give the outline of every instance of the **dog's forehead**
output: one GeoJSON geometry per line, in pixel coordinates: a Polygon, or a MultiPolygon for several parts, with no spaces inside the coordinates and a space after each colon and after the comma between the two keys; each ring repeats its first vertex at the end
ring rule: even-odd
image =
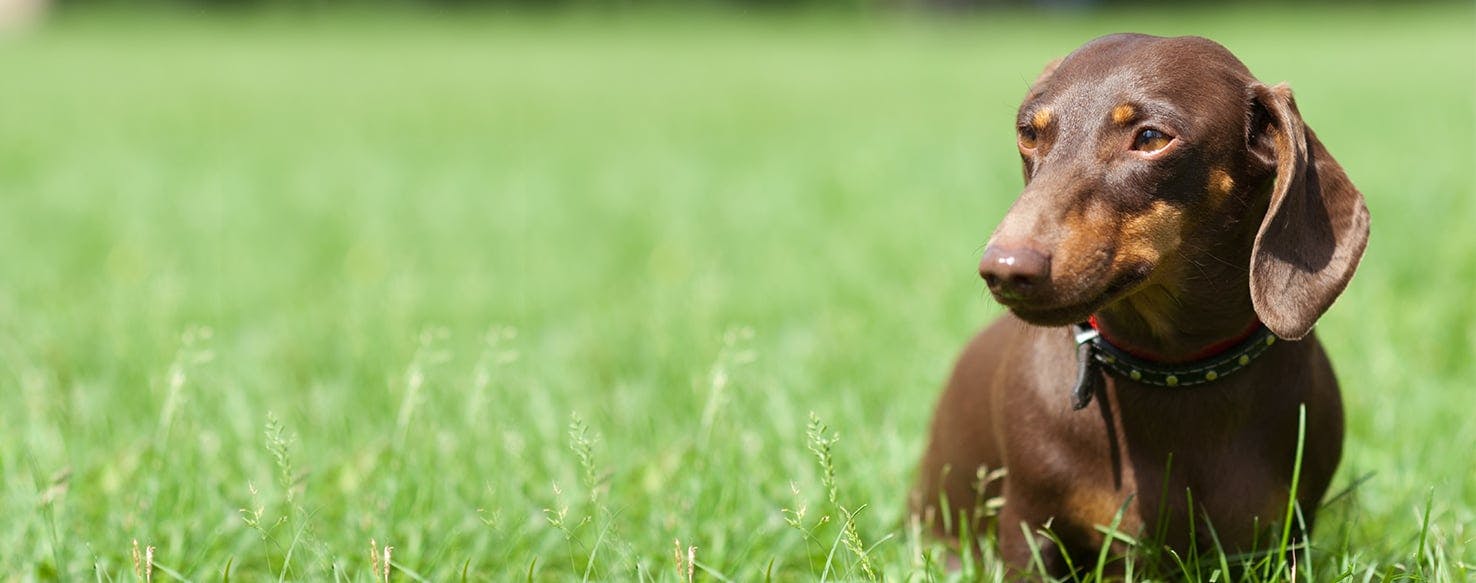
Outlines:
{"type": "Polygon", "coordinates": [[[1244,65],[1226,48],[1212,40],[1196,36],[1162,37],[1138,34],[1114,34],[1092,40],[1071,53],[1062,63],[1061,72],[1089,76],[1090,72],[1122,68],[1132,68],[1165,73],[1172,73],[1190,77],[1230,72],[1246,72],[1244,65]]]}
{"type": "Polygon", "coordinates": [[[1110,107],[1125,101],[1148,99],[1171,99],[1221,93],[1241,93],[1251,76],[1243,64],[1220,44],[1200,37],[1179,37],[1167,38],[1136,34],[1118,34],[1095,39],[1068,55],[1053,72],[1032,89],[1025,103],[1042,100],[1071,105],[1073,109],[1110,107]]]}

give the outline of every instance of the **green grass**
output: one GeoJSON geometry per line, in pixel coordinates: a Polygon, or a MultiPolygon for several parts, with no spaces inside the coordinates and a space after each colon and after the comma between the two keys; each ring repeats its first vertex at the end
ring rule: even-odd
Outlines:
{"type": "Polygon", "coordinates": [[[0,571],[5,579],[134,579],[133,551],[154,548],[154,579],[373,580],[370,545],[391,546],[396,580],[685,579],[691,556],[699,580],[942,579],[941,554],[904,523],[904,503],[934,401],[956,350],[998,311],[973,273],[981,245],[1021,185],[1010,127],[1017,100],[1046,61],[1105,31],[1205,34],[1231,47],[1264,81],[1290,81],[1306,118],[1369,199],[1375,230],[1358,278],[1318,327],[1342,379],[1349,431],[1334,492],[1352,488],[1322,513],[1305,579],[1461,581],[1476,570],[1476,422],[1476,185],[1476,13],[1467,5],[1389,11],[1368,7],[1267,13],[1268,8],[1085,15],[1002,14],[953,23],[911,18],[524,17],[408,15],[222,20],[72,15],[31,36],[0,43],[0,571]]]}

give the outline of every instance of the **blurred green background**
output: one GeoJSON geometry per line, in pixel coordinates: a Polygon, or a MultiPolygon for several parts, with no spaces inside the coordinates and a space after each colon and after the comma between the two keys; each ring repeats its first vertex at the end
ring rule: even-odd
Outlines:
{"type": "Polygon", "coordinates": [[[725,6],[555,10],[348,8],[204,10],[187,3],[136,10],[108,3],[67,5],[0,38],[0,518],[0,580],[135,578],[134,549],[153,550],[156,578],[376,579],[368,548],[392,545],[396,579],[681,579],[675,555],[694,545],[698,578],[742,580],[942,576],[926,559],[937,552],[903,523],[905,498],[939,387],[964,340],[999,312],[974,273],[982,244],[1021,186],[1013,138],[1013,111],[1040,67],[1101,33],[1204,34],[1228,46],[1265,82],[1289,81],[1305,117],[1368,198],[1375,227],[1355,283],[1318,327],[1343,383],[1349,434],[1334,492],[1352,488],[1321,519],[1312,558],[1323,574],[1463,580],[1476,557],[1476,423],[1476,227],[1476,11],[1468,4],[1193,7],[1137,6],[1068,10],[1007,9],[939,12],[866,8],[747,11],[725,6]],[[840,438],[830,448],[838,495],[831,501],[807,431],[812,412],[840,438]],[[866,553],[839,543],[849,512],[866,553]]]}

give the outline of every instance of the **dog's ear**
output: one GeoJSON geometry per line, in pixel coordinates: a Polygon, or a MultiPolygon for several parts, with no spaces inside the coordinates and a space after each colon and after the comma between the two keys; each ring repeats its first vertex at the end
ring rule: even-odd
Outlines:
{"type": "Polygon", "coordinates": [[[1250,292],[1256,314],[1273,333],[1286,340],[1302,339],[1346,287],[1363,255],[1369,232],[1369,215],[1363,197],[1302,119],[1289,88],[1283,84],[1270,87],[1256,83],[1250,89],[1250,110],[1247,143],[1252,159],[1275,168],[1275,180],[1267,209],[1255,239],[1250,264],[1250,292]]]}

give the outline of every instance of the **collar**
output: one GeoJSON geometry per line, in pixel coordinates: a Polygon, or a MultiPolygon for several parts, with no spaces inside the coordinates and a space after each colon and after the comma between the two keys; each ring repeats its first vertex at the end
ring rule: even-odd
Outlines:
{"type": "Polygon", "coordinates": [[[1073,393],[1075,409],[1082,409],[1089,404],[1099,376],[1098,369],[1104,367],[1110,372],[1138,383],[1173,388],[1207,384],[1243,369],[1275,343],[1277,337],[1257,319],[1244,335],[1210,345],[1193,355],[1194,360],[1181,363],[1164,363],[1153,360],[1150,355],[1124,348],[1111,342],[1097,329],[1094,315],[1086,322],[1071,326],[1078,349],[1078,378],[1073,393]]]}
{"type": "MultiPolygon", "coordinates": [[[[1186,356],[1175,360],[1182,363],[1202,360],[1212,358],[1236,347],[1260,331],[1266,329],[1259,318],[1254,318],[1247,326],[1234,336],[1210,344],[1186,356]]],[[[1085,324],[1100,333],[1104,342],[1131,356],[1143,361],[1169,363],[1171,359],[1166,358],[1149,350],[1141,349],[1115,339],[1102,328],[1095,314],[1089,316],[1085,324]]]]}

